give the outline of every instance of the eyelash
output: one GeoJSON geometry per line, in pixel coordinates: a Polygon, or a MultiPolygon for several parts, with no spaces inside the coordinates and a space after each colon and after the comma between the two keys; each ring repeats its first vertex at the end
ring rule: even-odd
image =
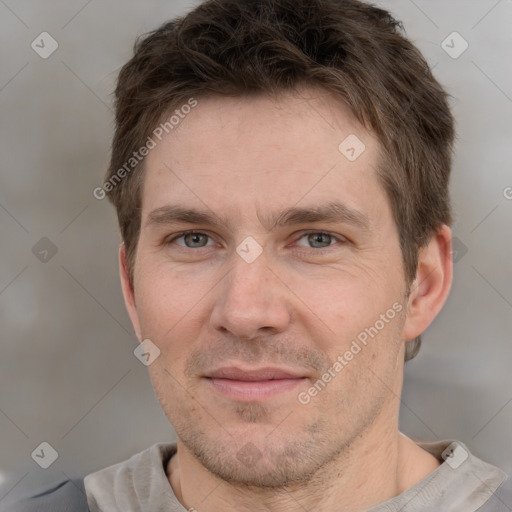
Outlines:
{"type": "MultiPolygon", "coordinates": [[[[348,239],[339,235],[335,235],[325,231],[310,230],[302,233],[300,237],[296,240],[300,240],[308,235],[315,234],[328,235],[334,240],[343,244],[348,243],[348,239]]],[[[164,241],[164,245],[169,245],[174,242],[178,239],[182,238],[190,234],[197,234],[207,236],[211,240],[212,238],[209,234],[201,231],[192,230],[188,230],[177,234],[173,237],[164,241]]],[[[311,247],[307,248],[303,247],[301,249],[308,249],[312,250],[316,252],[325,251],[331,248],[334,244],[326,247],[320,248],[315,248],[311,247]]],[[[178,246],[184,249],[195,249],[189,247],[183,246],[178,246]]],[[[196,248],[197,249],[205,249],[207,246],[196,248]]]]}

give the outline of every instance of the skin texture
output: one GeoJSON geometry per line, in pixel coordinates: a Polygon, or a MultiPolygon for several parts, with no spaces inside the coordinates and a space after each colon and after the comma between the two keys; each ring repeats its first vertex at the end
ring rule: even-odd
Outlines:
{"type": "Polygon", "coordinates": [[[405,280],[398,235],[387,197],[376,175],[380,143],[356,121],[346,105],[323,91],[309,88],[271,99],[262,95],[239,98],[199,98],[197,107],[151,151],[146,160],[141,229],[136,258],[133,284],[129,281],[123,244],[119,252],[124,299],[139,341],[150,339],[162,353],[148,368],[155,392],[178,437],[178,452],[166,468],[172,488],[183,505],[200,511],[327,510],[363,511],[404,491],[438,467],[440,463],[397,430],[406,341],[422,333],[440,310],[448,294],[452,278],[450,229],[444,225],[421,252],[416,279],[409,289],[405,280]],[[304,377],[293,389],[262,400],[236,400],[217,391],[204,376],[222,365],[247,369],[279,366],[304,377]],[[319,221],[273,227],[269,219],[290,207],[317,209],[336,201],[365,216],[366,224],[319,221]],[[307,391],[350,347],[359,334],[376,323],[394,304],[402,307],[307,404],[299,403],[298,394],[307,391]],[[217,227],[200,222],[148,223],[151,212],[168,204],[203,210],[223,220],[217,227]],[[362,154],[352,162],[337,148],[352,133],[366,145],[362,154]],[[250,264],[235,250],[250,236],[262,247],[262,253],[250,264]],[[207,234],[178,237],[186,229],[207,234]]]}

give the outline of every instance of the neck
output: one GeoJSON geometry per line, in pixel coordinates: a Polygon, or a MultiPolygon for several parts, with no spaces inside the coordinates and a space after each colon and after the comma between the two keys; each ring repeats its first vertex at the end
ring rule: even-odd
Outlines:
{"type": "Polygon", "coordinates": [[[167,469],[170,483],[178,499],[187,509],[208,512],[220,510],[243,512],[286,512],[300,508],[325,512],[337,509],[347,512],[358,512],[366,510],[398,495],[419,482],[440,465],[438,460],[395,429],[387,429],[384,434],[377,421],[370,429],[309,479],[283,488],[266,488],[244,487],[227,483],[205,469],[178,439],[178,452],[169,462],[167,469]]]}

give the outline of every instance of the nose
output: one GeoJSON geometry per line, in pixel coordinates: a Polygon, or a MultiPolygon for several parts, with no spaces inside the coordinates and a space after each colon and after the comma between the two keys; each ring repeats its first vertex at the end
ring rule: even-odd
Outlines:
{"type": "Polygon", "coordinates": [[[290,293],[271,268],[264,252],[254,262],[248,263],[235,253],[233,257],[233,267],[217,287],[217,295],[211,315],[211,323],[214,329],[224,334],[229,333],[240,339],[251,339],[266,334],[275,334],[285,331],[290,322],[291,314],[290,293]]]}

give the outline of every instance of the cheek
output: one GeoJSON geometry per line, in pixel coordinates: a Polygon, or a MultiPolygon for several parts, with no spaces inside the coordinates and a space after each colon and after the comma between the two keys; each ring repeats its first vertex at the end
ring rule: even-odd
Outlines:
{"type": "Polygon", "coordinates": [[[303,274],[294,278],[290,286],[298,298],[298,314],[302,313],[301,321],[310,323],[311,329],[315,323],[323,328],[330,334],[329,339],[338,340],[346,340],[357,335],[361,330],[374,324],[380,314],[385,312],[401,296],[385,280],[385,276],[370,268],[359,265],[357,267],[341,268],[343,267],[323,269],[313,275],[303,274]]]}
{"type": "Polygon", "coordinates": [[[178,350],[179,346],[175,340],[183,338],[184,331],[189,332],[188,337],[194,336],[194,325],[197,321],[197,317],[201,309],[201,302],[210,287],[204,282],[200,283],[186,275],[179,275],[168,269],[164,271],[163,266],[159,266],[150,272],[146,272],[136,284],[135,297],[143,337],[151,339],[164,351],[169,349],[178,350]]]}
{"type": "Polygon", "coordinates": [[[162,250],[153,254],[149,251],[144,254],[140,255],[138,263],[139,272],[136,276],[136,293],[140,304],[148,315],[158,311],[163,312],[172,317],[176,316],[193,307],[193,302],[197,303],[208,289],[208,274],[200,271],[196,266],[184,264],[171,263],[162,250]]]}

